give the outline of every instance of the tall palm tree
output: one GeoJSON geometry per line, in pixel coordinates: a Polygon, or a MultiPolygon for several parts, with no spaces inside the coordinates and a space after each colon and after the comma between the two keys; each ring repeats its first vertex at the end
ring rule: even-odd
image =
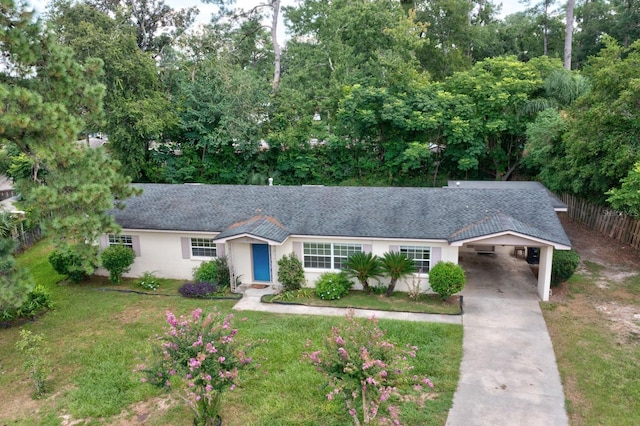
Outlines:
{"type": "Polygon", "coordinates": [[[349,256],[349,257],[343,264],[346,273],[351,277],[355,277],[360,283],[364,291],[370,292],[369,279],[377,279],[383,275],[382,265],[379,257],[370,253],[356,252],[349,256]]]}
{"type": "Polygon", "coordinates": [[[382,264],[382,268],[386,276],[390,277],[390,282],[386,292],[386,297],[390,297],[394,291],[397,281],[404,276],[412,273],[417,272],[414,262],[404,254],[399,252],[386,252],[381,259],[382,264]]]}

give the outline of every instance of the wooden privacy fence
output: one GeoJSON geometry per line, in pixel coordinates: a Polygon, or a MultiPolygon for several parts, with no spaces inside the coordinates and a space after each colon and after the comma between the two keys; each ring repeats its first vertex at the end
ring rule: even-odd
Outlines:
{"type": "Polygon", "coordinates": [[[584,200],[568,194],[563,194],[561,197],[562,201],[568,206],[568,215],[577,222],[602,233],[614,239],[634,247],[640,249],[640,220],[635,219],[623,213],[590,203],[584,200]]]}

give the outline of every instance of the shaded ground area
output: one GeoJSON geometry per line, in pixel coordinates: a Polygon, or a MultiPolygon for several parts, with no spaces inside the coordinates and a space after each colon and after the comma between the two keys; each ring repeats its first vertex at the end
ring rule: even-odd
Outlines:
{"type": "Polygon", "coordinates": [[[553,344],[562,378],[570,423],[574,425],[597,425],[601,424],[634,425],[640,423],[640,403],[637,397],[640,393],[640,276],[640,251],[580,225],[569,218],[564,214],[560,214],[561,220],[574,249],[582,256],[578,271],[569,281],[553,289],[550,302],[542,304],[544,315],[553,344]]]}
{"type": "MultiPolygon", "coordinates": [[[[593,309],[603,314],[610,322],[609,327],[623,339],[640,337],[640,310],[637,295],[628,285],[628,281],[637,275],[640,271],[640,252],[634,248],[623,244],[598,232],[582,226],[563,214],[561,220],[574,249],[581,255],[581,262],[577,273],[590,277],[598,288],[606,291],[591,293],[591,303],[585,307],[589,312],[593,309]]],[[[550,302],[565,302],[571,288],[566,283],[558,288],[554,289],[550,302]]]]}

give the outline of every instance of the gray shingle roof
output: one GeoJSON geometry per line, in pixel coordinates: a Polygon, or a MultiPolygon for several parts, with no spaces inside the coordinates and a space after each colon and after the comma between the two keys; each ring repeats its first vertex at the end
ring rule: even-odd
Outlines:
{"type": "Polygon", "coordinates": [[[453,241],[505,231],[514,231],[537,238],[569,246],[569,241],[544,189],[495,189],[363,187],[192,185],[149,184],[137,184],[143,191],[142,195],[126,200],[126,209],[113,211],[116,220],[124,229],[143,229],[229,233],[242,226],[243,231],[255,232],[250,226],[267,226],[264,222],[249,220],[257,216],[273,218],[282,227],[270,225],[257,232],[279,238],[277,228],[292,235],[334,236],[375,238],[426,239],[453,241]]]}
{"type": "Polygon", "coordinates": [[[280,243],[284,242],[290,234],[287,229],[274,218],[267,216],[257,215],[248,220],[241,221],[231,225],[214,238],[217,240],[246,234],[249,235],[262,238],[280,243]]]}
{"type": "Polygon", "coordinates": [[[448,188],[465,188],[488,189],[517,189],[530,190],[544,189],[548,195],[554,208],[561,211],[566,211],[567,205],[563,202],[552,192],[539,182],[535,181],[448,181],[448,188]]]}

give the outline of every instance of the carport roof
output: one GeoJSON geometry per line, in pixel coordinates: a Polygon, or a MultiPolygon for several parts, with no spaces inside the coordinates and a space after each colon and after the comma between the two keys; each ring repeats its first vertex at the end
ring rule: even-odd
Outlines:
{"type": "Polygon", "coordinates": [[[448,181],[448,188],[463,188],[486,189],[511,189],[534,190],[544,189],[547,193],[553,206],[556,211],[567,211],[567,205],[563,202],[552,192],[539,182],[535,181],[448,181]]]}
{"type": "Polygon", "coordinates": [[[143,190],[142,195],[125,200],[125,209],[111,211],[117,222],[125,229],[186,231],[191,232],[216,233],[226,237],[243,233],[281,242],[289,235],[446,241],[450,243],[473,237],[489,236],[499,232],[515,232],[556,245],[570,245],[545,189],[478,189],[371,187],[195,185],[149,184],[136,184],[143,190]]]}

